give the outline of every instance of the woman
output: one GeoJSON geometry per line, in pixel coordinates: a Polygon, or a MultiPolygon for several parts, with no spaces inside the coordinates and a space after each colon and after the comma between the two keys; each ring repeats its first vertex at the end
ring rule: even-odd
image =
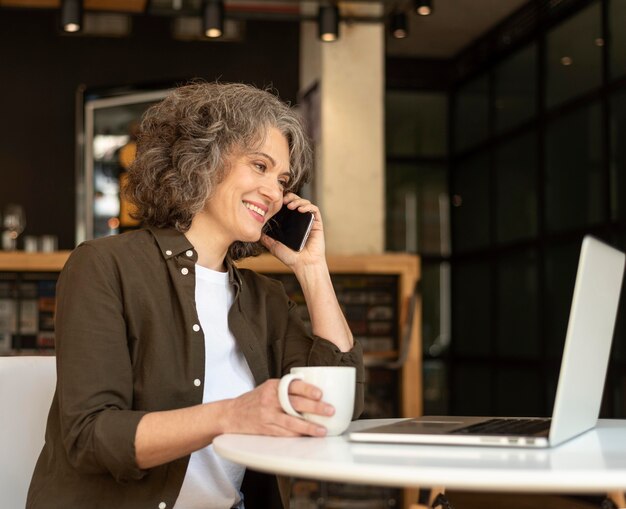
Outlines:
{"type": "MultiPolygon", "coordinates": [[[[306,178],[312,157],[300,123],[292,111],[271,94],[245,85],[196,83],[173,90],[165,100],[149,109],[142,120],[136,159],[129,171],[127,190],[146,229],[84,243],[72,253],[58,280],[56,318],[58,383],[47,426],[46,442],[32,478],[27,507],[37,508],[219,508],[244,507],[240,487],[244,469],[219,458],[209,445],[221,433],[244,433],[286,436],[324,436],[325,429],[282,412],[277,397],[278,378],[297,365],[348,365],[357,367],[356,417],[362,409],[362,355],[349,330],[336,299],[325,260],[322,217],[317,206],[291,192],[306,178]],[[258,252],[259,242],[293,271],[304,293],[311,319],[313,336],[308,335],[280,283],[234,266],[233,260],[258,252]],[[297,254],[262,233],[267,222],[283,206],[314,214],[315,221],[305,249],[297,254]]],[[[293,406],[300,411],[327,414],[334,412],[314,386],[294,381],[289,392],[293,406]]]]}

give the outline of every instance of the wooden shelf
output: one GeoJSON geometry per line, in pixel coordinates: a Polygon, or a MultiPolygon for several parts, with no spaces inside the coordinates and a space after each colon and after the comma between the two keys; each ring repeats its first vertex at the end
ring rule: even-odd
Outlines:
{"type": "Polygon", "coordinates": [[[398,358],[399,352],[395,350],[391,351],[369,351],[363,352],[364,357],[368,357],[386,359],[393,359],[398,358]]]}
{"type": "MultiPolygon", "coordinates": [[[[415,256],[402,253],[389,253],[376,255],[327,255],[327,261],[331,271],[338,273],[377,273],[381,274],[398,273],[398,269],[409,270],[412,276],[418,276],[418,267],[415,256]]],[[[0,271],[60,271],[72,251],[60,251],[48,253],[29,253],[21,251],[0,251],[0,271]]],[[[290,269],[268,253],[256,257],[247,258],[237,263],[239,267],[252,269],[258,272],[273,273],[287,273],[290,269]]]]}
{"type": "MultiPolygon", "coordinates": [[[[330,273],[359,274],[396,274],[400,276],[399,323],[403,324],[407,319],[410,301],[414,288],[415,283],[420,279],[420,270],[419,257],[405,253],[383,253],[385,254],[326,255],[330,273]]],[[[407,417],[415,417],[421,415],[423,411],[422,400],[422,368],[421,359],[422,355],[421,334],[421,304],[419,302],[411,333],[411,342],[409,351],[401,372],[402,382],[402,396],[401,415],[407,417]]],[[[289,269],[274,257],[268,254],[264,254],[257,257],[246,258],[237,264],[243,268],[249,268],[262,273],[288,273],[289,269]]],[[[397,352],[368,352],[364,355],[370,358],[397,358],[397,352]]]]}
{"type": "MultiPolygon", "coordinates": [[[[327,255],[327,260],[331,273],[399,274],[400,278],[400,323],[404,323],[408,313],[408,306],[415,282],[420,278],[419,257],[404,253],[386,253],[382,254],[327,255]]],[[[402,371],[403,387],[402,416],[417,416],[422,414],[421,343],[421,307],[419,305],[412,333],[412,343],[407,360],[402,371]]],[[[62,269],[71,251],[60,251],[49,253],[27,253],[22,251],[8,252],[0,252],[0,272],[57,272],[62,269]]],[[[257,257],[247,258],[237,263],[239,267],[251,269],[261,273],[289,273],[290,269],[270,254],[264,254],[257,257]]],[[[393,358],[397,357],[397,352],[367,352],[366,357],[393,358]]]]}
{"type": "MultiPolygon", "coordinates": [[[[419,264],[416,256],[403,253],[387,253],[381,254],[327,255],[327,263],[332,273],[363,273],[396,274],[400,271],[414,277],[419,277],[419,264]]],[[[269,273],[285,273],[290,271],[287,267],[270,254],[263,254],[259,256],[247,258],[237,263],[239,267],[252,269],[258,272],[269,273]]]]}
{"type": "Polygon", "coordinates": [[[57,272],[61,270],[65,263],[71,251],[59,251],[48,253],[29,253],[21,251],[11,251],[13,252],[0,251],[0,271],[49,272],[57,272]]]}
{"type": "MultiPolygon", "coordinates": [[[[415,282],[420,278],[418,256],[402,253],[388,253],[384,254],[328,255],[327,260],[331,273],[400,274],[400,324],[405,322],[408,311],[408,306],[415,282]]],[[[421,316],[418,308],[412,336],[412,343],[407,362],[403,370],[403,395],[402,414],[406,416],[420,416],[422,411],[421,398],[421,340],[420,330],[421,316]]],[[[4,252],[0,251],[0,272],[57,272],[62,269],[71,251],[60,251],[49,253],[4,252]]],[[[263,273],[289,273],[290,269],[270,254],[264,254],[257,257],[247,258],[237,263],[241,268],[248,268],[263,273]]],[[[397,352],[367,352],[365,356],[391,359],[397,357],[397,352]]]]}

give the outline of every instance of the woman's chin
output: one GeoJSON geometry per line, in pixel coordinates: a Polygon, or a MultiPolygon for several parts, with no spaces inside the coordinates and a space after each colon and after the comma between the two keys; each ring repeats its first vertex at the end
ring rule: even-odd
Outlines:
{"type": "Polygon", "coordinates": [[[239,241],[249,243],[255,243],[261,240],[261,232],[259,231],[257,232],[246,235],[242,235],[239,241]]]}

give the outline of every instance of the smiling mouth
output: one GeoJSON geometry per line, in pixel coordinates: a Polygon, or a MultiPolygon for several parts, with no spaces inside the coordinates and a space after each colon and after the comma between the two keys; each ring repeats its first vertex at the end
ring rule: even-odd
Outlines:
{"type": "Polygon", "coordinates": [[[248,202],[243,201],[244,206],[250,210],[258,214],[262,217],[265,217],[266,213],[266,211],[255,205],[248,202]]]}

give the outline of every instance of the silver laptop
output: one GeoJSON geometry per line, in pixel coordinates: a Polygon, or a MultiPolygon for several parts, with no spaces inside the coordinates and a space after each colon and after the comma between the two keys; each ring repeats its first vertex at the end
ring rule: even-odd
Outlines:
{"type": "Polygon", "coordinates": [[[348,435],[351,441],[366,442],[431,444],[507,446],[511,447],[552,447],[594,427],[598,419],[625,266],[625,254],[590,236],[585,236],[582,245],[552,418],[521,418],[451,417],[431,416],[408,419],[385,425],[352,432],[348,435]]]}

